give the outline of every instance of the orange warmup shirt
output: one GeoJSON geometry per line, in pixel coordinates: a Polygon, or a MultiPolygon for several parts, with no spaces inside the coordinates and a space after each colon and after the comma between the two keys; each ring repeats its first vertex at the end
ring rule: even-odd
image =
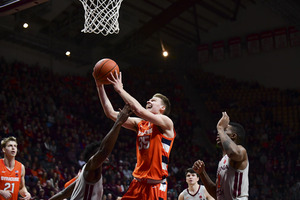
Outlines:
{"type": "MultiPolygon", "coordinates": [[[[3,159],[0,159],[0,190],[4,190],[8,191],[12,193],[12,198],[11,196],[10,200],[16,200],[18,199],[19,187],[21,179],[22,165],[20,162],[16,161],[15,160],[15,165],[14,169],[10,171],[5,165],[3,159]]],[[[0,196],[0,200],[5,200],[1,195],[0,196]]]]}

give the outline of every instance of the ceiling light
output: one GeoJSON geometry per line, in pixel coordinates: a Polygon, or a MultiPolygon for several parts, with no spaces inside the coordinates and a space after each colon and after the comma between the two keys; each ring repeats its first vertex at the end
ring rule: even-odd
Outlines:
{"type": "Polygon", "coordinates": [[[166,51],[163,51],[162,55],[165,57],[169,56],[168,55],[168,51],[164,50],[166,51]]]}
{"type": "Polygon", "coordinates": [[[160,40],[162,50],[162,54],[165,58],[166,57],[168,56],[168,52],[165,48],[163,44],[162,40],[160,40]]]}
{"type": "Polygon", "coordinates": [[[24,27],[25,29],[29,27],[29,24],[28,23],[24,23],[23,25],[23,29],[24,27]]]}

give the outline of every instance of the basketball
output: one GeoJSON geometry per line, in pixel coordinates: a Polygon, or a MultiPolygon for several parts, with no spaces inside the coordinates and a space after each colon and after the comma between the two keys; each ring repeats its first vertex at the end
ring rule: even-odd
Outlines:
{"type": "Polygon", "coordinates": [[[114,74],[116,70],[119,75],[119,68],[116,62],[111,59],[107,58],[104,58],[97,62],[94,67],[94,77],[95,77],[97,81],[99,81],[104,84],[110,84],[110,82],[106,79],[108,78],[112,79],[111,75],[110,73],[112,72],[114,74]]]}

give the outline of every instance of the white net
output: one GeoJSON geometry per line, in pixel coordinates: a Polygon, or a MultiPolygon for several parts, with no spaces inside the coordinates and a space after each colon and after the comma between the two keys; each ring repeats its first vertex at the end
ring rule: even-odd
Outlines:
{"type": "Polygon", "coordinates": [[[119,33],[119,25],[118,21],[119,15],[119,11],[121,4],[123,0],[79,0],[83,5],[85,12],[85,20],[84,27],[81,31],[85,33],[93,33],[97,34],[101,33],[105,36],[109,34],[119,33]]]}

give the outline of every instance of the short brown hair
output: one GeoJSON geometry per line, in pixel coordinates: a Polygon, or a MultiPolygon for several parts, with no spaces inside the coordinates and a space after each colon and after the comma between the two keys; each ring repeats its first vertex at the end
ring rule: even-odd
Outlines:
{"type": "Polygon", "coordinates": [[[3,139],[2,138],[1,145],[1,149],[6,147],[6,146],[9,141],[13,141],[17,143],[17,139],[15,137],[11,136],[3,139]]]}
{"type": "Polygon", "coordinates": [[[185,177],[188,173],[194,174],[194,173],[198,176],[196,177],[200,177],[199,174],[194,171],[193,168],[188,168],[185,173],[185,177]]]}
{"type": "Polygon", "coordinates": [[[168,115],[170,114],[171,108],[171,104],[168,98],[165,96],[159,93],[157,93],[152,97],[157,97],[161,99],[163,103],[164,107],[165,105],[165,110],[163,114],[168,115]]]}

